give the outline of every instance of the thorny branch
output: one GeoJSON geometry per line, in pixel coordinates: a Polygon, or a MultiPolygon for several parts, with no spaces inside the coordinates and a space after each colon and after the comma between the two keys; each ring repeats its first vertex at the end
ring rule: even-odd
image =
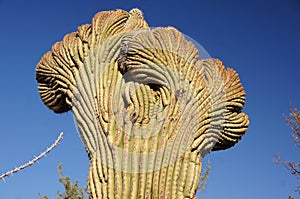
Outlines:
{"type": "Polygon", "coordinates": [[[43,152],[39,155],[28,162],[12,170],[8,171],[5,173],[1,175],[0,174],[0,179],[4,179],[6,177],[15,173],[32,165],[47,154],[48,153],[57,146],[62,139],[63,137],[63,132],[61,132],[53,144],[43,152]]]}

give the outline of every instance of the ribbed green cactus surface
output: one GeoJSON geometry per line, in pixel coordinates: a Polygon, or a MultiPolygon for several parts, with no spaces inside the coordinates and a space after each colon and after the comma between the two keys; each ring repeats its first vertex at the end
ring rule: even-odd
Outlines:
{"type": "Polygon", "coordinates": [[[237,74],[233,69],[225,68],[219,59],[199,59],[198,50],[193,43],[187,40],[183,34],[173,27],[150,29],[146,23],[140,10],[134,9],[129,12],[121,10],[106,11],[96,14],[91,23],[78,27],[77,32],[66,35],[61,42],[54,44],[51,51],[46,53],[36,67],[36,78],[39,83],[39,91],[44,104],[57,113],[73,110],[80,135],[90,159],[90,167],[88,179],[90,198],[96,199],[143,198],[151,199],[162,198],[194,198],[201,173],[201,158],[213,150],[227,149],[239,141],[249,126],[248,116],[241,111],[245,103],[245,93],[237,74]]]}

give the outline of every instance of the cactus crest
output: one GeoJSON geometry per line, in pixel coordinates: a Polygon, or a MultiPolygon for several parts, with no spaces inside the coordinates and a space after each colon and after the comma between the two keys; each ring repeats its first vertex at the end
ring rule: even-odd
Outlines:
{"type": "Polygon", "coordinates": [[[54,43],[51,50],[43,56],[36,68],[36,78],[39,84],[39,93],[45,105],[55,112],[60,113],[71,110],[75,116],[80,135],[90,159],[90,167],[88,179],[90,197],[95,199],[130,198],[194,198],[201,173],[201,158],[211,151],[230,148],[241,139],[249,125],[248,116],[241,111],[245,103],[245,92],[241,84],[237,73],[232,68],[225,68],[220,60],[213,58],[201,60],[198,55],[198,50],[192,42],[188,41],[182,33],[172,27],[150,29],[140,10],[133,9],[129,12],[118,10],[100,12],[94,16],[91,24],[79,26],[77,31],[66,35],[61,42],[54,43]]]}

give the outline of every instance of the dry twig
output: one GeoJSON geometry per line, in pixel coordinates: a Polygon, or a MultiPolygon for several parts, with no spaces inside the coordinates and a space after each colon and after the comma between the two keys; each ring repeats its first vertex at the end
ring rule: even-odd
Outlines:
{"type": "MultiPolygon", "coordinates": [[[[298,147],[300,150],[300,112],[295,108],[290,108],[290,116],[285,116],[286,122],[287,120],[288,125],[292,130],[292,135],[291,133],[292,138],[295,143],[296,147],[298,147]]],[[[290,161],[282,161],[280,160],[280,156],[279,153],[275,159],[275,163],[278,164],[282,165],[288,169],[292,175],[296,177],[299,182],[300,182],[300,162],[290,161]]],[[[300,186],[297,186],[295,191],[299,193],[300,195],[300,186]]]]}
{"type": "Polygon", "coordinates": [[[34,164],[36,162],[43,157],[58,145],[61,140],[62,140],[63,136],[63,132],[61,132],[53,144],[43,152],[39,155],[28,162],[12,170],[8,171],[5,173],[1,175],[0,174],[0,179],[4,179],[4,178],[13,174],[34,164]]]}

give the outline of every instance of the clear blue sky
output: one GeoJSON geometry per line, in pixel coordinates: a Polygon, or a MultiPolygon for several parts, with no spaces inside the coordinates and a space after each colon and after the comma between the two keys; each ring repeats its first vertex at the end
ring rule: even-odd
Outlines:
{"type": "Polygon", "coordinates": [[[50,145],[62,130],[65,134],[62,143],[37,164],[0,182],[0,199],[19,199],[38,198],[38,191],[51,197],[56,199],[56,191],[63,188],[58,181],[57,164],[63,163],[65,174],[79,180],[81,185],[85,185],[88,168],[88,159],[75,128],[72,113],[57,115],[47,109],[40,100],[35,79],[35,66],[43,54],[57,41],[61,40],[64,35],[75,30],[79,25],[90,22],[94,14],[98,11],[119,8],[127,10],[137,7],[144,11],[144,17],[152,27],[172,25],[201,44],[212,57],[220,58],[226,66],[232,67],[238,72],[247,93],[247,101],[244,111],[249,115],[251,122],[249,129],[241,142],[233,148],[226,151],[210,153],[204,161],[210,160],[212,169],[208,179],[207,190],[200,195],[205,199],[282,199],[293,193],[296,182],[283,167],[274,164],[273,158],[279,151],[284,159],[299,160],[299,152],[294,146],[290,136],[290,132],[282,115],[288,113],[290,103],[300,108],[300,95],[299,90],[300,80],[300,0],[235,1],[201,0],[168,1],[158,0],[147,1],[135,0],[130,1],[74,0],[70,1],[62,0],[43,1],[39,0],[0,0],[0,65],[1,69],[0,88],[1,92],[0,103],[0,174],[25,162],[37,155],[50,145]]]}

